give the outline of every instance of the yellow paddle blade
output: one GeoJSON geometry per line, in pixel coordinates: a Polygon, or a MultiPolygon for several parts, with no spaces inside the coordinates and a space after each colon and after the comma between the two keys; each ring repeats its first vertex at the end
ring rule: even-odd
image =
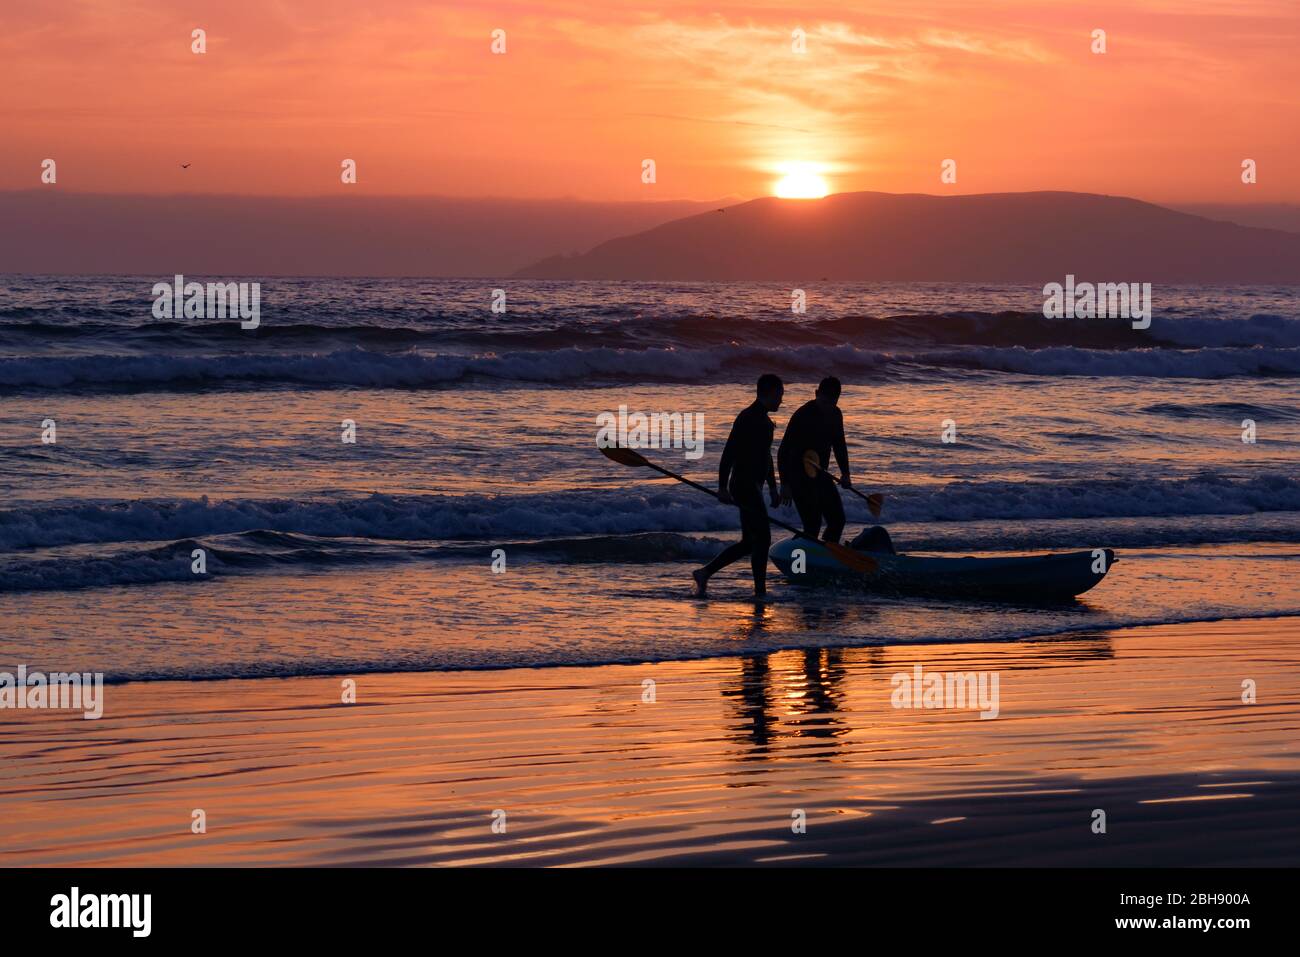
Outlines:
{"type": "Polygon", "coordinates": [[[618,447],[600,446],[599,450],[608,458],[620,464],[631,466],[649,466],[648,461],[636,451],[628,448],[618,447]]]}
{"type": "Polygon", "coordinates": [[[806,475],[811,478],[816,477],[821,470],[820,458],[815,450],[808,450],[803,454],[802,461],[806,475]]]}
{"type": "Polygon", "coordinates": [[[834,557],[844,565],[856,572],[867,573],[875,572],[879,566],[875,559],[867,555],[837,543],[824,542],[822,543],[830,553],[834,557]]]}
{"type": "Polygon", "coordinates": [[[867,501],[869,510],[873,516],[878,518],[883,510],[884,496],[878,493],[874,493],[867,496],[867,501]]]}

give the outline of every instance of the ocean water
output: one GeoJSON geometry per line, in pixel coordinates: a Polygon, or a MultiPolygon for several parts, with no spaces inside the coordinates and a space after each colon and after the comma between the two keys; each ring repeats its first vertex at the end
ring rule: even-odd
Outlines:
{"type": "MultiPolygon", "coordinates": [[[[1132,624],[1300,614],[1300,290],[1284,287],[1156,288],[1151,328],[1135,331],[1126,320],[1044,320],[1040,288],[1012,286],[807,284],[808,313],[791,313],[789,286],[765,284],[582,283],[415,280],[266,280],[259,329],[243,331],[235,319],[154,319],[151,278],[0,277],[0,666],[103,671],[110,680],[529,666],[669,659],[801,647],[1071,636],[1132,624]],[[743,562],[717,577],[708,603],[689,598],[689,571],[735,535],[735,511],[664,478],[611,464],[595,450],[596,416],[619,409],[703,415],[702,455],[671,447],[646,454],[711,485],[730,422],[766,370],[788,383],[778,431],[823,374],[840,375],[856,483],[886,496],[885,520],[901,549],[926,554],[999,554],[1112,546],[1122,559],[1098,587],[1070,605],[1021,607],[794,589],[772,577],[770,603],[755,607],[743,562]],[[507,312],[490,311],[493,287],[507,290],[507,312]],[[207,574],[193,574],[191,554],[205,549],[207,574]],[[944,420],[955,422],[957,442],[941,442],[944,420]],[[356,443],[342,442],[344,420],[355,422],[356,443]],[[57,441],[42,443],[45,421],[54,420],[57,441]],[[493,572],[494,550],[505,553],[505,572],[493,572]],[[1256,442],[1241,441],[1246,420],[1254,423],[1256,442]]],[[[869,519],[857,498],[845,497],[851,531],[869,519]]]]}

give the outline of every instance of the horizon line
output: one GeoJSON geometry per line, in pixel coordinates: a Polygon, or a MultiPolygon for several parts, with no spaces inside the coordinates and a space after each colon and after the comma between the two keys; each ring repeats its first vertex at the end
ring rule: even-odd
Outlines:
{"type": "Polygon", "coordinates": [[[844,190],[813,198],[786,198],[768,194],[748,197],[738,194],[702,199],[680,197],[663,199],[594,199],[563,195],[543,197],[512,196],[495,194],[461,195],[438,193],[316,193],[304,194],[220,192],[117,192],[32,186],[0,190],[0,197],[44,193],[68,194],[78,196],[129,199],[205,199],[209,198],[296,201],[335,199],[402,200],[439,200],[455,202],[507,202],[525,204],[570,203],[580,205],[646,205],[680,203],[699,204],[728,203],[736,205],[765,199],[793,203],[818,202],[840,196],[868,194],[908,197],[946,198],[1046,194],[1068,194],[1127,199],[1162,206],[1185,204],[1232,207],[1300,207],[1300,200],[1256,200],[1235,202],[1213,199],[1185,199],[1157,200],[1129,194],[1062,188],[933,193],[912,191],[902,192],[883,190],[844,190]]]}

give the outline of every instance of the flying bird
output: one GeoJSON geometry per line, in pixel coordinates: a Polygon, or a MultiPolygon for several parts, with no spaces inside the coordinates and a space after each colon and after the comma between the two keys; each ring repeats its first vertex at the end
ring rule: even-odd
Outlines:
{"type": "Polygon", "coordinates": [[[184,164],[181,164],[181,168],[184,169],[188,169],[192,164],[188,163],[184,164]]]}

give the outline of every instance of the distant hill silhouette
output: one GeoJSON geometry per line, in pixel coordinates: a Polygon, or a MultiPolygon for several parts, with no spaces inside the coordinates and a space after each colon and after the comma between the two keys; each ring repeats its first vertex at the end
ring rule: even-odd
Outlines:
{"type": "Polygon", "coordinates": [[[1231,221],[1241,225],[1300,232],[1300,203],[1263,203],[1241,204],[1215,203],[1180,203],[1170,207],[1185,212],[1212,219],[1231,221]]]}
{"type": "Polygon", "coordinates": [[[718,206],[720,202],[586,202],[569,199],[542,200],[346,195],[323,197],[274,197],[203,195],[125,195],[82,193],[53,187],[0,193],[0,272],[39,274],[122,274],[166,276],[176,272],[213,276],[389,276],[504,277],[552,252],[583,250],[609,237],[634,232],[718,206]]]}
{"type": "Polygon", "coordinates": [[[858,192],[837,194],[816,201],[764,198],[728,207],[724,216],[712,210],[599,244],[584,254],[548,258],[515,274],[520,278],[677,280],[810,280],[1036,282],[1062,281],[1067,273],[1086,281],[1300,283],[1300,234],[1245,226],[1200,217],[1129,198],[1070,192],[1032,192],[945,196],[858,192]]]}

